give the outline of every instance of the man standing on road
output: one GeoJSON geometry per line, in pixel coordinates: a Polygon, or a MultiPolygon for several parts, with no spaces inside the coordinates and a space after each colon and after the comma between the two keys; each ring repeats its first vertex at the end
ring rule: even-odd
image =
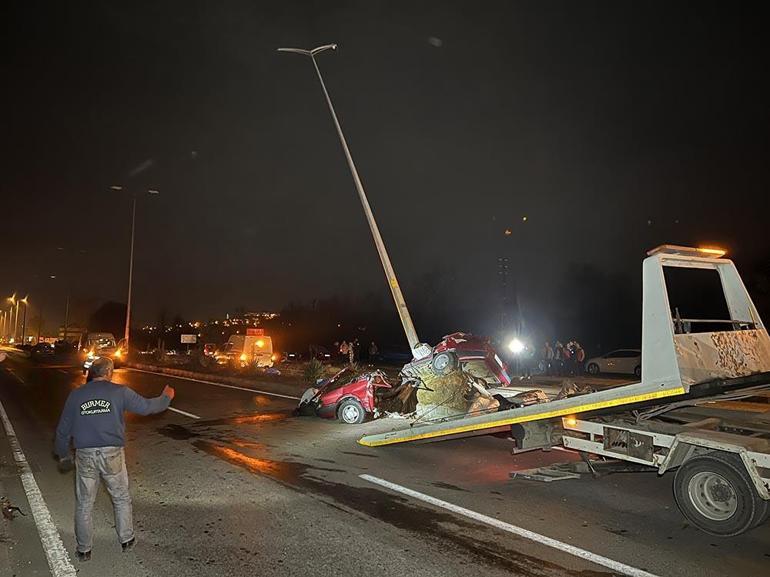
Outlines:
{"type": "Polygon", "coordinates": [[[76,487],[75,531],[77,544],[77,558],[81,561],[90,561],[93,538],[93,507],[101,478],[104,482],[113,503],[116,529],[123,551],[133,548],[135,541],[132,517],[132,507],[124,454],[125,436],[124,411],[145,415],[159,413],[167,409],[175,393],[173,387],[165,386],[161,395],[149,400],[127,387],[112,383],[113,363],[110,358],[98,358],[89,370],[92,380],[71,392],[67,399],[56,431],[55,450],[63,468],[71,468],[70,440],[75,447],[76,487]]]}

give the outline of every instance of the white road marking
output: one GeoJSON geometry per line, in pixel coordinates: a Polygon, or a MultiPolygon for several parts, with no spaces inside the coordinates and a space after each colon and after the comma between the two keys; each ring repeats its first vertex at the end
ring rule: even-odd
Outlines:
{"type": "Polygon", "coordinates": [[[169,410],[180,414],[194,419],[200,419],[201,417],[191,413],[169,406],[168,409],[169,410]]]}
{"type": "Polygon", "coordinates": [[[532,541],[567,553],[577,557],[608,568],[620,574],[632,577],[658,577],[653,574],[577,547],[537,533],[476,512],[433,497],[385,480],[366,474],[360,474],[359,478],[393,491],[450,511],[454,513],[532,541]]]}
{"type": "Polygon", "coordinates": [[[24,380],[15,373],[12,369],[8,368],[7,371],[22,384],[26,384],[24,380]]]}
{"type": "Polygon", "coordinates": [[[52,576],[57,577],[76,577],[76,571],[62,542],[61,537],[56,527],[29,465],[7,414],[0,401],[0,416],[17,465],[21,471],[20,476],[38,531],[52,576]]]}
{"type": "Polygon", "coordinates": [[[265,395],[295,400],[300,400],[300,397],[269,392],[260,390],[214,382],[178,376],[162,373],[133,368],[129,368],[128,370],[176,379],[184,380],[226,388],[245,391],[252,393],[257,393],[265,395]]]}

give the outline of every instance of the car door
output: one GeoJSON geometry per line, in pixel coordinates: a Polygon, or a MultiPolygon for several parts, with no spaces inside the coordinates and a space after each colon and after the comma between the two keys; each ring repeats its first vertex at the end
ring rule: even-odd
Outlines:
{"type": "Polygon", "coordinates": [[[600,368],[601,371],[610,373],[617,372],[617,363],[620,359],[618,357],[620,351],[613,351],[604,355],[600,368]]]}
{"type": "Polygon", "coordinates": [[[625,350],[620,352],[620,356],[616,360],[616,372],[620,373],[633,374],[638,362],[638,352],[634,350],[625,350]]]}

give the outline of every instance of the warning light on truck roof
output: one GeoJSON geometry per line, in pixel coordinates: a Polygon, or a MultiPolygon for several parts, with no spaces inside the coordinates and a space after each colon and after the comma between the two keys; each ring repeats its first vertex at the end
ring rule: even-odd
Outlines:
{"type": "Polygon", "coordinates": [[[726,250],[716,247],[698,247],[698,251],[702,253],[710,255],[718,258],[723,256],[726,254],[726,250]]]}

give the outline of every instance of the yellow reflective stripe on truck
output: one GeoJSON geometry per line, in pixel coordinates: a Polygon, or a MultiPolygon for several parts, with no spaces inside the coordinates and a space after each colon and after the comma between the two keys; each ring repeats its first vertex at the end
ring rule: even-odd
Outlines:
{"type": "MultiPolygon", "coordinates": [[[[627,404],[632,404],[686,393],[685,388],[680,386],[676,388],[602,401],[535,414],[505,418],[499,420],[460,426],[436,431],[432,431],[405,436],[398,436],[388,439],[367,440],[366,435],[357,441],[362,445],[372,447],[394,444],[444,436],[485,429],[544,419],[559,417],[627,404]]],[[[397,431],[393,434],[397,434],[402,431],[397,431]]]]}

